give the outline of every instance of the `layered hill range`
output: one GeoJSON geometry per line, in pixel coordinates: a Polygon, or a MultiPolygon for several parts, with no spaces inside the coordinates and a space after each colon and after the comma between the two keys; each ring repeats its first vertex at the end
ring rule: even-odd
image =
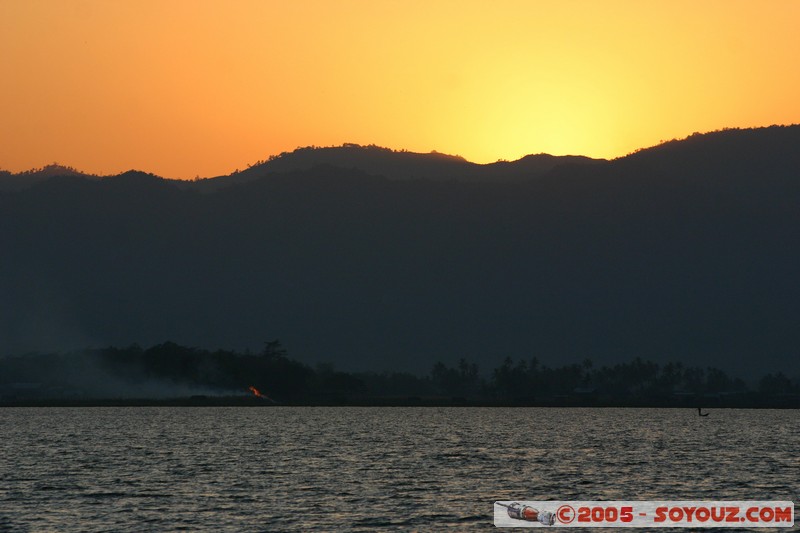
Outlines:
{"type": "Polygon", "coordinates": [[[57,166],[22,174],[0,173],[0,355],[104,345],[151,344],[168,340],[193,346],[258,349],[266,339],[280,338],[292,356],[308,362],[325,361],[345,369],[428,371],[435,361],[453,362],[463,357],[488,369],[507,357],[539,360],[551,364],[592,359],[598,365],[636,358],[723,367],[735,374],[781,370],[795,375],[800,372],[800,245],[800,125],[698,134],[609,161],[579,157],[529,156],[517,161],[477,165],[458,157],[355,146],[298,149],[228,176],[190,182],[171,181],[138,171],[100,178],[57,166]]]}

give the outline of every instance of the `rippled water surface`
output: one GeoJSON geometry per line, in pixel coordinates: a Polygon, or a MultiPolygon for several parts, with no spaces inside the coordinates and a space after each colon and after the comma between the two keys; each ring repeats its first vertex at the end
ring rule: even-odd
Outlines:
{"type": "Polygon", "coordinates": [[[404,408],[315,408],[311,407],[153,408],[2,408],[0,419],[0,531],[212,531],[391,530],[410,531],[491,529],[494,500],[692,500],[795,500],[800,493],[800,412],[791,410],[713,410],[708,418],[699,418],[693,410],[674,409],[404,408]]]}

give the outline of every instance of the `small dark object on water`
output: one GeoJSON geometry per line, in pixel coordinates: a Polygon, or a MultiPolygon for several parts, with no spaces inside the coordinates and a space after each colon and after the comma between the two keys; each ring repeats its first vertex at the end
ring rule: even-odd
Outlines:
{"type": "Polygon", "coordinates": [[[709,413],[702,413],[702,408],[700,407],[697,408],[698,412],[698,415],[701,417],[705,417],[709,415],[709,413]]]}

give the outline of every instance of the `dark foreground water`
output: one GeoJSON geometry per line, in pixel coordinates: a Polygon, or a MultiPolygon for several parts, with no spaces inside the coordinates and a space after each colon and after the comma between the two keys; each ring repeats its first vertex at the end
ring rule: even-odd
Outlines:
{"type": "Polygon", "coordinates": [[[282,531],[491,529],[494,500],[692,500],[795,500],[800,496],[800,412],[789,410],[713,410],[708,418],[699,418],[695,411],[676,409],[442,408],[313,408],[309,407],[157,408],[0,408],[0,531],[282,531]]]}

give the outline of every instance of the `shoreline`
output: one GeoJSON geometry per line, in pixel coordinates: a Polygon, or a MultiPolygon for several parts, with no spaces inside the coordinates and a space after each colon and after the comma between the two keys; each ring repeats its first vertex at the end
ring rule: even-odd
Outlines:
{"type": "Polygon", "coordinates": [[[721,409],[800,409],[800,398],[794,397],[784,398],[740,399],[728,401],[689,401],[619,400],[582,401],[570,399],[547,399],[528,401],[496,400],[456,398],[421,398],[417,397],[395,398],[361,398],[309,399],[272,403],[257,398],[222,396],[196,396],[192,397],[160,398],[76,398],[72,399],[54,398],[0,400],[0,408],[29,407],[269,407],[456,407],[513,408],[517,407],[554,408],[618,408],[695,409],[699,406],[706,410],[721,409]]]}

